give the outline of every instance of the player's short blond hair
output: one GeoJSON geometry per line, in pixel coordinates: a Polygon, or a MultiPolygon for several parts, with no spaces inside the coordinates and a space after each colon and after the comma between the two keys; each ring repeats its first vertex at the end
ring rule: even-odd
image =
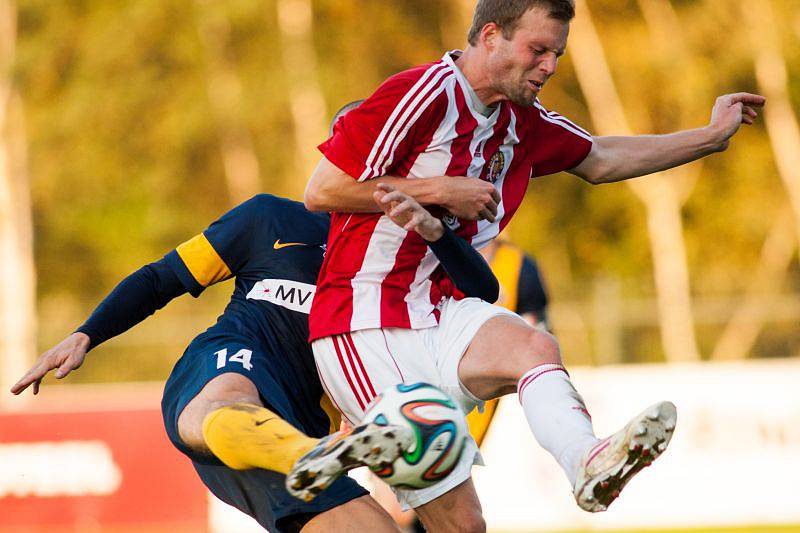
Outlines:
{"type": "Polygon", "coordinates": [[[565,22],[571,21],[575,15],[574,0],[478,0],[471,27],[468,34],[469,45],[476,46],[479,35],[484,26],[489,23],[494,23],[501,29],[503,36],[507,39],[511,39],[517,27],[520,18],[529,10],[536,7],[546,8],[551,18],[565,22]]]}

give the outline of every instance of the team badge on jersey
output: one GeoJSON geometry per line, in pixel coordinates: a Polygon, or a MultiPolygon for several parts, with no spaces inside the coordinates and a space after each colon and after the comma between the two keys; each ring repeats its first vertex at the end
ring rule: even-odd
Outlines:
{"type": "Polygon", "coordinates": [[[493,154],[488,163],[486,178],[490,183],[495,183],[501,176],[505,166],[505,155],[499,150],[494,154],[493,154]]]}

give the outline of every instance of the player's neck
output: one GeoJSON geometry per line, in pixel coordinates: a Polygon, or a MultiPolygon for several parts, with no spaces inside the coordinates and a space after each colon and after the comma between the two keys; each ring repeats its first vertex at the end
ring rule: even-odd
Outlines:
{"type": "Polygon", "coordinates": [[[485,68],[485,59],[480,50],[468,45],[461,54],[455,61],[455,63],[477,96],[484,105],[492,107],[496,105],[505,98],[502,94],[493,89],[485,68]]]}

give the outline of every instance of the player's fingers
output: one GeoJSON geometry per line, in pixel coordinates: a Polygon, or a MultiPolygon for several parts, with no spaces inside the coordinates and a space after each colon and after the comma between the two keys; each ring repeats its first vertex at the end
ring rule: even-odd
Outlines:
{"type": "Polygon", "coordinates": [[[491,212],[491,211],[487,209],[484,209],[480,211],[480,219],[486,220],[492,223],[495,221],[495,214],[491,212]]]}
{"type": "Polygon", "coordinates": [[[32,383],[37,380],[41,380],[46,373],[50,370],[50,367],[42,362],[41,362],[32,368],[12,387],[11,392],[15,394],[18,394],[27,388],[32,383]]]}
{"type": "Polygon", "coordinates": [[[742,118],[742,123],[748,125],[753,125],[754,123],[754,119],[747,115],[743,115],[742,118]]]}
{"type": "Polygon", "coordinates": [[[402,192],[397,190],[390,192],[386,193],[382,201],[386,203],[393,202],[401,202],[409,197],[402,192]]]}
{"type": "Polygon", "coordinates": [[[756,110],[749,106],[745,106],[742,111],[748,116],[754,119],[757,118],[758,114],[756,110]]]}
{"type": "Polygon", "coordinates": [[[376,188],[386,193],[388,193],[397,190],[392,186],[386,183],[378,183],[376,188]]]}
{"type": "Polygon", "coordinates": [[[386,193],[377,190],[373,192],[373,198],[376,203],[383,209],[385,210],[386,209],[386,205],[382,202],[382,200],[386,193]]]}
{"type": "Polygon", "coordinates": [[[81,362],[72,357],[68,357],[58,368],[54,374],[57,379],[61,379],[67,375],[73,370],[81,366],[81,362]]]}
{"type": "Polygon", "coordinates": [[[413,214],[411,220],[403,227],[408,231],[415,230],[417,226],[421,223],[424,217],[422,213],[417,212],[413,214]]]}
{"type": "Polygon", "coordinates": [[[491,212],[495,215],[497,214],[498,208],[498,204],[493,198],[486,206],[489,210],[491,212]]]}
{"type": "Polygon", "coordinates": [[[491,193],[490,192],[493,202],[494,200],[495,204],[499,204],[501,200],[501,198],[500,194],[498,190],[494,188],[492,188],[491,193]]]}
{"type": "Polygon", "coordinates": [[[408,200],[404,200],[404,201],[395,206],[392,210],[390,216],[397,217],[411,210],[411,204],[408,200]]]}
{"type": "Polygon", "coordinates": [[[42,380],[41,378],[35,381],[33,385],[33,394],[36,395],[39,393],[40,387],[42,380]]]}
{"type": "Polygon", "coordinates": [[[730,100],[731,104],[732,103],[740,102],[747,105],[753,105],[759,107],[763,106],[766,102],[766,98],[764,96],[751,93],[743,92],[726,95],[730,100]]]}

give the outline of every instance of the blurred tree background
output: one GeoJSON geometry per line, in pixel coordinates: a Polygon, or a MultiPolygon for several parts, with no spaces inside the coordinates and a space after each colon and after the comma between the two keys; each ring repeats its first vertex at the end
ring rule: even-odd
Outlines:
{"type": "MultiPolygon", "coordinates": [[[[318,0],[70,0],[17,0],[14,51],[5,74],[21,103],[18,132],[22,132],[33,225],[36,278],[37,351],[45,349],[72,331],[120,278],[187,239],[241,200],[261,190],[299,199],[331,116],[344,103],[368,95],[388,74],[439,58],[444,50],[462,47],[473,4],[470,0],[405,0],[397,2],[318,0]]],[[[551,293],[553,322],[571,365],[800,355],[800,273],[796,253],[800,232],[800,164],[793,163],[800,151],[796,120],[800,100],[800,0],[582,0],[560,71],[543,92],[541,101],[597,134],[666,132],[705,125],[715,97],[730,91],[767,92],[776,111],[740,133],[728,151],[682,170],[621,184],[592,187],[567,174],[533,180],[526,200],[509,230],[509,237],[538,258],[551,293]]],[[[197,301],[186,295],[137,329],[94,350],[71,382],[163,379],[187,342],[220,314],[232,286],[225,284],[208,291],[197,301]]]]}

